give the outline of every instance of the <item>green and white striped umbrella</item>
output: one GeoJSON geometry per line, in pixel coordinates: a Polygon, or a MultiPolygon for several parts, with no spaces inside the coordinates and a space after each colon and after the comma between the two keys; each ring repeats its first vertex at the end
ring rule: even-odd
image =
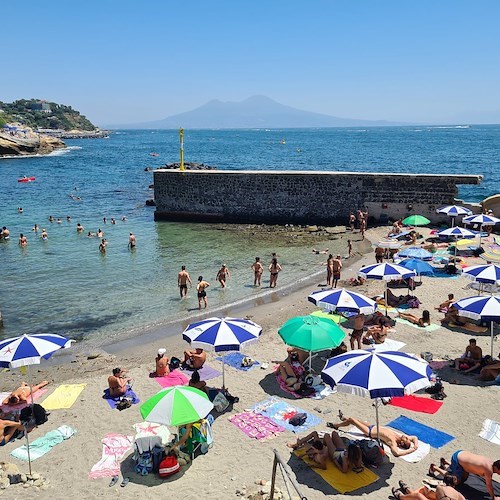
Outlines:
{"type": "Polygon", "coordinates": [[[147,421],[167,425],[178,426],[195,422],[206,417],[213,408],[213,404],[208,398],[207,394],[193,387],[187,386],[175,386],[160,391],[141,405],[140,410],[142,417],[147,421]]]}

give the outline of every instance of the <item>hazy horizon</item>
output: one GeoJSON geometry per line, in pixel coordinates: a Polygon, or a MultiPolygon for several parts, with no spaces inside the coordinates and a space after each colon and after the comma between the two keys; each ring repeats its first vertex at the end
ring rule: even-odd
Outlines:
{"type": "Polygon", "coordinates": [[[7,3],[3,10],[5,19],[29,20],[29,24],[6,23],[3,30],[4,52],[8,62],[0,91],[0,100],[10,102],[18,99],[35,97],[73,106],[97,125],[127,124],[154,121],[190,111],[215,99],[237,103],[254,95],[263,95],[293,108],[342,118],[441,125],[452,124],[500,124],[500,67],[494,63],[500,47],[500,32],[497,28],[500,4],[494,0],[475,2],[456,0],[405,2],[394,0],[370,3],[359,0],[297,3],[255,1],[250,4],[222,0],[214,4],[193,0],[188,8],[178,3],[152,1],[141,6],[128,0],[119,3],[90,0],[84,4],[70,3],[63,8],[57,3],[7,3]],[[51,36],[45,36],[36,26],[50,29],[51,36]]]}

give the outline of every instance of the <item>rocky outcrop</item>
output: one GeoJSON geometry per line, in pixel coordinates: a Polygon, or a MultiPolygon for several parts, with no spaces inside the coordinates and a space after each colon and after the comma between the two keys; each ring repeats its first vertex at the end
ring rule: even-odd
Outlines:
{"type": "Polygon", "coordinates": [[[66,147],[65,143],[58,138],[39,134],[30,134],[26,136],[12,135],[8,133],[4,133],[0,132],[0,157],[5,156],[14,156],[40,154],[47,154],[57,149],[66,147]]]}

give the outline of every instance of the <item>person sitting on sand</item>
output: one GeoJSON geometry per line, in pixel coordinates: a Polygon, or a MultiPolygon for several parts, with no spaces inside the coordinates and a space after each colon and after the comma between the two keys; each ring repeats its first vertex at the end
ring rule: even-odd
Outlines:
{"type": "Polygon", "coordinates": [[[27,402],[31,402],[31,394],[36,392],[50,383],[47,381],[42,381],[41,383],[31,386],[26,383],[27,382],[22,382],[21,387],[11,392],[11,394],[3,400],[2,404],[7,405],[15,405],[27,402]]]}
{"type": "Polygon", "coordinates": [[[361,449],[354,444],[349,444],[347,448],[337,432],[333,431],[331,434],[325,433],[321,440],[317,432],[313,431],[308,435],[303,438],[299,438],[296,443],[287,443],[287,446],[293,450],[305,447],[308,458],[315,462],[312,467],[327,469],[327,459],[330,458],[336,467],[345,474],[351,469],[355,472],[362,472],[363,468],[361,449]]]}
{"type": "Polygon", "coordinates": [[[305,371],[303,365],[300,361],[299,353],[294,350],[291,350],[286,361],[281,361],[273,360],[272,363],[277,363],[279,367],[277,372],[288,387],[293,388],[299,383],[299,387],[301,378],[305,371]]]}
{"type": "Polygon", "coordinates": [[[368,327],[367,332],[363,340],[363,343],[372,343],[371,341],[372,339],[374,344],[383,344],[387,338],[388,330],[389,330],[387,326],[383,325],[381,326],[372,326],[368,327]]]}
{"type": "Polygon", "coordinates": [[[398,318],[404,319],[418,326],[423,327],[429,326],[431,323],[430,317],[430,313],[428,310],[424,310],[421,317],[419,318],[416,316],[410,313],[405,313],[399,312],[398,318]]]}
{"type": "Polygon", "coordinates": [[[435,309],[441,312],[446,313],[450,307],[455,301],[453,293],[449,293],[451,294],[448,294],[448,299],[443,302],[436,308],[435,309]]]}
{"type": "Polygon", "coordinates": [[[442,325],[447,325],[450,327],[459,327],[471,332],[478,333],[482,333],[486,332],[489,328],[480,326],[465,320],[465,318],[460,318],[458,309],[452,305],[445,314],[445,316],[441,320],[442,325]]]}
{"type": "Polygon", "coordinates": [[[188,350],[184,351],[184,357],[183,366],[188,369],[193,370],[198,370],[202,368],[206,360],[206,352],[201,348],[197,348],[194,350],[188,350]]]}
{"type": "Polygon", "coordinates": [[[161,348],[158,351],[157,357],[155,359],[156,370],[153,374],[154,377],[161,377],[168,376],[170,372],[169,363],[169,358],[165,354],[167,349],[161,348]]]}
{"type": "MultiPolygon", "coordinates": [[[[496,360],[491,358],[488,363],[484,365],[479,374],[479,379],[485,381],[492,381],[496,379],[500,374],[500,360],[496,360]]],[[[500,359],[500,354],[499,357],[500,359]]]]}
{"type": "Polygon", "coordinates": [[[108,377],[109,394],[112,398],[124,396],[129,388],[131,388],[133,380],[129,377],[126,377],[126,372],[120,368],[113,368],[112,375],[108,377]]]}
{"type": "Polygon", "coordinates": [[[460,357],[455,359],[454,369],[458,370],[462,370],[463,373],[467,373],[471,372],[475,370],[481,366],[482,356],[482,350],[477,344],[476,339],[470,339],[469,344],[466,348],[464,355],[460,357]]]}
{"type": "Polygon", "coordinates": [[[0,431],[1,435],[0,446],[4,446],[8,443],[22,436],[23,436],[24,426],[22,423],[10,420],[0,420],[0,431]]]}
{"type": "Polygon", "coordinates": [[[454,488],[458,483],[457,478],[451,474],[447,473],[443,479],[444,485],[439,485],[434,488],[425,484],[417,490],[411,490],[405,482],[400,480],[399,483],[400,488],[392,488],[392,496],[397,499],[406,500],[466,500],[466,498],[454,488]]]}
{"type": "MultiPolygon", "coordinates": [[[[415,436],[408,436],[404,434],[400,434],[387,427],[379,426],[379,439],[389,447],[393,456],[398,457],[410,454],[411,453],[418,449],[418,438],[415,436]]],[[[345,418],[339,411],[339,417],[341,418],[342,422],[335,424],[326,424],[330,427],[337,429],[353,425],[359,429],[366,437],[373,439],[377,439],[377,430],[376,425],[372,425],[367,422],[351,417],[345,418]]]]}
{"type": "Polygon", "coordinates": [[[204,392],[207,392],[206,382],[201,380],[199,372],[195,369],[192,374],[191,378],[189,382],[189,386],[192,387],[196,388],[204,392]]]}
{"type": "Polygon", "coordinates": [[[490,495],[492,500],[496,500],[492,479],[493,474],[500,474],[500,460],[494,461],[487,457],[474,454],[468,451],[458,450],[452,456],[450,462],[443,458],[440,459],[440,467],[434,464],[430,464],[429,475],[435,477],[436,472],[444,477],[448,471],[457,478],[457,485],[461,485],[465,483],[470,473],[480,476],[485,480],[487,490],[490,495]]]}

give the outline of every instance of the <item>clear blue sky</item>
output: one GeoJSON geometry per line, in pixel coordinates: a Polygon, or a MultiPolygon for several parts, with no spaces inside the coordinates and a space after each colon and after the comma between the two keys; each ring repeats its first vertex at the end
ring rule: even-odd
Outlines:
{"type": "Polygon", "coordinates": [[[247,0],[190,0],[186,1],[158,0],[135,1],[124,0],[46,1],[25,0],[2,3],[2,55],[0,85],[0,100],[9,102],[16,99],[36,97],[71,105],[97,124],[133,123],[159,119],[195,108],[212,99],[239,101],[259,93],[293,107],[342,117],[435,123],[500,123],[500,0],[247,0]]]}

